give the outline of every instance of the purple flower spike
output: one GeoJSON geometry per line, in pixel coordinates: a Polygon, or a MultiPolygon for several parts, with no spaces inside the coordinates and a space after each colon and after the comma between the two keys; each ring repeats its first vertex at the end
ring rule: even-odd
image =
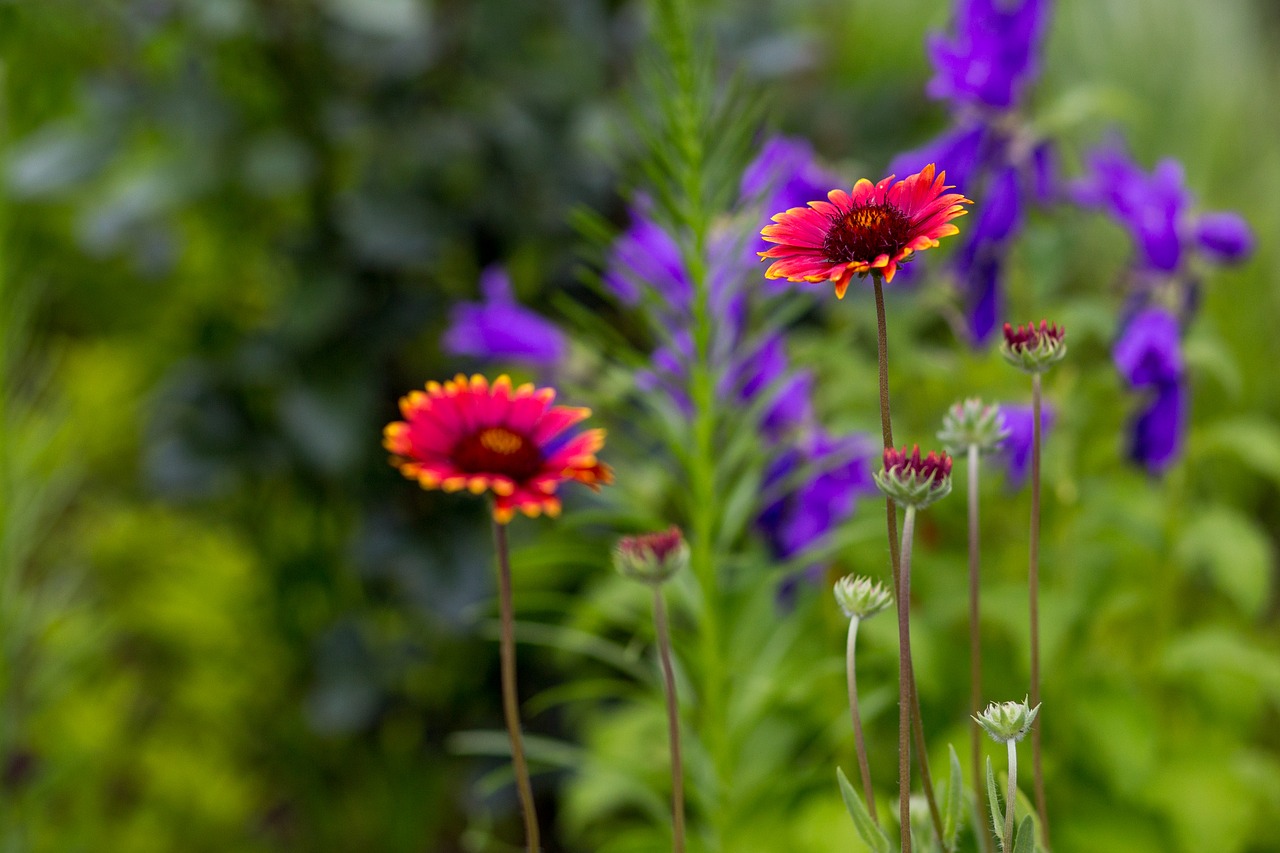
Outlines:
{"type": "Polygon", "coordinates": [[[450,354],[497,360],[511,360],[552,367],[561,362],[567,350],[567,343],[564,335],[553,323],[520,305],[512,295],[509,277],[501,267],[488,267],[482,274],[480,282],[485,301],[478,303],[458,303],[451,311],[450,324],[442,339],[442,348],[450,354]]]}
{"type": "Polygon", "coordinates": [[[949,100],[955,103],[1008,109],[1018,102],[1025,87],[1038,73],[1037,55],[1047,19],[1048,0],[959,0],[954,35],[949,37],[938,34],[931,37],[928,44],[936,75],[928,84],[927,91],[932,97],[949,100]]]}
{"type": "Polygon", "coordinates": [[[1150,473],[1158,475],[1164,472],[1181,455],[1189,408],[1189,394],[1185,383],[1181,381],[1161,383],[1147,406],[1137,414],[1131,425],[1128,454],[1131,459],[1147,468],[1150,473]]]}
{"type": "MultiPolygon", "coordinates": [[[[1008,433],[995,458],[1006,467],[1006,482],[1012,490],[1020,489],[1025,482],[1029,469],[1033,440],[1033,407],[1000,404],[1001,419],[1008,433]]],[[[1042,405],[1042,440],[1051,430],[1056,419],[1056,412],[1047,403],[1042,405]]]]}
{"type": "Polygon", "coordinates": [[[1222,263],[1236,263],[1245,260],[1254,250],[1255,240],[1251,229],[1240,215],[1232,212],[1214,212],[1201,215],[1196,223],[1195,234],[1196,242],[1202,252],[1212,260],[1222,263]]]}
{"type": "Polygon", "coordinates": [[[1184,374],[1179,325],[1176,317],[1163,308],[1153,307],[1140,311],[1130,319],[1114,348],[1113,356],[1119,371],[1131,387],[1145,387],[1178,381],[1184,374]]]}

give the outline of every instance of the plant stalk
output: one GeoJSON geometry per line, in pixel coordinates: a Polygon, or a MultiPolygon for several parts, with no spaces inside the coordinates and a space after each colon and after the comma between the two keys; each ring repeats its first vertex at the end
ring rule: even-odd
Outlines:
{"type": "MultiPolygon", "coordinates": [[[[887,324],[883,293],[883,282],[880,276],[872,275],[876,307],[880,403],[883,449],[888,450],[894,446],[891,422],[888,373],[887,336],[887,324]]],[[[913,671],[908,671],[909,703],[913,712],[911,716],[918,760],[920,766],[924,790],[935,832],[941,845],[944,834],[941,814],[937,804],[928,763],[928,754],[913,671]]],[[[896,598],[903,598],[899,580],[900,556],[897,534],[896,507],[893,500],[886,496],[886,522],[891,562],[891,573],[896,598]]],[[[910,853],[910,841],[908,837],[903,853],[910,853]]]]}
{"type": "Polygon", "coordinates": [[[499,572],[499,591],[501,626],[500,657],[504,716],[511,744],[513,766],[525,829],[527,853],[539,853],[541,847],[535,805],[523,745],[519,716],[516,682],[513,599],[508,545],[505,525],[494,520],[494,536],[499,572]]]}
{"type": "Polygon", "coordinates": [[[1008,758],[1008,785],[1005,808],[1005,817],[1004,840],[1003,848],[1006,853],[1014,849],[1013,833],[1015,824],[1015,812],[1017,788],[1016,784],[1017,770],[1017,762],[1016,741],[1011,737],[1007,742],[1008,758]]]}
{"type": "MultiPolygon", "coordinates": [[[[1032,378],[1033,405],[1032,492],[1029,568],[1029,587],[1031,666],[1031,708],[1041,704],[1040,647],[1039,640],[1039,547],[1041,516],[1041,454],[1042,432],[1042,390],[1040,373],[1033,373],[1032,378]]],[[[1041,827],[1043,845],[1046,851],[1050,850],[1046,799],[1042,768],[1041,728],[1037,721],[1031,731],[1034,781],[1036,805],[1041,827]]]]}
{"type": "MultiPolygon", "coordinates": [[[[984,804],[984,783],[982,769],[982,729],[975,719],[982,711],[982,689],[980,608],[979,487],[980,450],[976,443],[968,446],[968,508],[970,671],[971,691],[970,709],[971,725],[971,753],[974,795],[979,815],[979,826],[985,826],[988,819],[987,808],[984,804]]],[[[983,853],[990,853],[991,843],[986,832],[978,832],[983,853]]]]}
{"type": "Polygon", "coordinates": [[[868,759],[859,709],[856,676],[856,637],[860,620],[856,616],[851,618],[848,634],[846,660],[847,680],[851,717],[864,794],[869,812],[874,823],[879,825],[874,799],[868,759]]]}
{"type": "Polygon", "coordinates": [[[685,806],[677,695],[672,660],[670,634],[660,585],[654,585],[654,611],[655,627],[664,680],[668,721],[672,782],[673,853],[685,853],[685,806]]]}

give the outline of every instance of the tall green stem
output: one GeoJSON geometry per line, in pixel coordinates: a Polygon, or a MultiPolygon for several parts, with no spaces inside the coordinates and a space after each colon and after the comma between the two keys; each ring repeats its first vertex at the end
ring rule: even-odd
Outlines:
{"type": "Polygon", "coordinates": [[[499,572],[499,589],[501,628],[500,655],[504,716],[511,744],[513,765],[525,828],[527,853],[539,853],[541,848],[539,830],[531,785],[524,752],[517,697],[515,661],[514,622],[512,586],[507,538],[505,525],[494,520],[493,525],[499,572]]]}
{"type": "MultiPolygon", "coordinates": [[[[1033,394],[1033,437],[1031,475],[1032,479],[1032,496],[1029,569],[1030,636],[1031,640],[1031,707],[1038,707],[1041,702],[1040,646],[1039,641],[1039,547],[1041,512],[1042,391],[1040,374],[1035,372],[1032,376],[1033,394]]],[[[1046,850],[1050,849],[1046,799],[1042,769],[1041,728],[1037,723],[1032,729],[1033,768],[1036,805],[1041,827],[1043,844],[1046,850]]]]}
{"type": "MultiPolygon", "coordinates": [[[[970,669],[971,693],[971,754],[974,794],[979,816],[979,827],[987,824],[987,808],[984,804],[984,783],[982,771],[982,730],[976,719],[982,708],[982,680],[980,610],[979,483],[980,450],[977,444],[970,444],[968,448],[968,508],[970,669]]],[[[990,852],[990,840],[986,832],[978,832],[983,850],[990,852]]]]}
{"type": "MultiPolygon", "coordinates": [[[[887,343],[887,323],[883,292],[883,283],[881,277],[873,275],[873,280],[877,317],[877,334],[880,404],[883,447],[887,450],[894,446],[890,412],[887,343]]],[[[934,829],[941,845],[944,835],[941,814],[937,804],[928,763],[927,744],[924,736],[922,719],[913,672],[909,672],[909,704],[912,709],[912,732],[915,741],[925,795],[934,829]]],[[[886,522],[891,561],[892,577],[895,593],[901,604],[902,592],[899,581],[900,556],[897,535],[896,507],[893,500],[886,496],[886,522]]]]}
{"type": "Polygon", "coordinates": [[[1015,848],[1013,834],[1015,823],[1017,784],[1016,786],[1017,770],[1016,740],[1011,738],[1007,741],[1008,759],[1008,784],[1005,808],[1005,820],[1003,849],[1007,853],[1015,848]]]}
{"type": "Polygon", "coordinates": [[[672,780],[673,853],[685,853],[685,807],[677,695],[672,660],[670,634],[660,585],[654,585],[654,608],[655,628],[664,680],[668,722],[672,780]]]}
{"type": "Polygon", "coordinates": [[[874,823],[879,826],[877,811],[875,806],[868,759],[859,709],[856,675],[856,644],[857,632],[860,620],[855,616],[850,619],[847,642],[846,661],[847,683],[851,717],[864,794],[869,812],[874,823]]]}

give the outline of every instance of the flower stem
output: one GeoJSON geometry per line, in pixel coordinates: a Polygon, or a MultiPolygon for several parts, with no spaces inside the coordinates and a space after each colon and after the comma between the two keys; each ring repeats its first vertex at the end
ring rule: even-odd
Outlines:
{"type": "Polygon", "coordinates": [[[902,534],[900,592],[898,600],[900,667],[900,690],[899,755],[901,841],[903,853],[911,853],[911,834],[909,805],[910,797],[910,766],[911,686],[913,679],[913,668],[910,643],[909,614],[910,565],[916,508],[909,506],[905,509],[902,534]]]}
{"type": "Polygon", "coordinates": [[[847,643],[846,661],[847,680],[851,717],[864,794],[872,820],[878,827],[879,823],[875,805],[869,766],[859,708],[856,678],[856,637],[860,620],[855,616],[850,619],[847,643]]]}
{"type": "Polygon", "coordinates": [[[517,700],[515,660],[513,597],[508,545],[505,525],[494,520],[494,536],[499,572],[499,591],[501,622],[500,658],[504,716],[511,744],[513,765],[525,828],[527,852],[534,853],[540,852],[540,837],[534,801],[524,752],[517,700]]]}
{"type": "Polygon", "coordinates": [[[672,662],[670,634],[660,585],[654,585],[654,609],[655,627],[665,686],[671,760],[672,783],[673,853],[685,853],[685,807],[677,696],[672,662]]]}
{"type": "MultiPolygon", "coordinates": [[[[883,281],[878,275],[872,275],[877,315],[877,334],[880,402],[883,448],[887,450],[894,446],[890,413],[887,344],[887,324],[883,293],[883,281]]],[[[931,819],[940,844],[944,834],[940,812],[937,805],[929,770],[926,744],[913,671],[908,671],[907,676],[909,697],[907,702],[913,711],[912,722],[926,799],[928,803],[931,819]]],[[[896,507],[894,501],[886,496],[886,522],[895,595],[899,600],[900,610],[904,605],[899,579],[900,561],[897,533],[896,507]]],[[[909,832],[902,853],[910,853],[909,832]]],[[[902,760],[901,753],[910,751],[900,749],[900,765],[902,760]]],[[[900,787],[904,781],[900,772],[900,787]]],[[[909,601],[904,604],[909,608],[909,601]]]]}
{"type": "MultiPolygon", "coordinates": [[[[979,826],[985,826],[987,821],[987,808],[984,804],[984,784],[982,768],[982,729],[975,719],[982,711],[982,685],[980,611],[979,516],[979,481],[980,451],[978,445],[970,444],[968,448],[968,511],[970,665],[971,695],[971,752],[974,794],[979,816],[979,826]]],[[[987,833],[978,832],[983,851],[989,853],[991,846],[987,833]]]]}
{"type": "MultiPolygon", "coordinates": [[[[1031,473],[1032,489],[1029,571],[1030,637],[1031,647],[1031,707],[1038,707],[1041,702],[1040,650],[1039,641],[1039,546],[1041,511],[1041,482],[1042,398],[1041,375],[1035,372],[1032,376],[1033,404],[1033,437],[1031,473]]],[[[1046,799],[1042,769],[1041,728],[1037,723],[1032,729],[1033,770],[1037,812],[1040,820],[1043,845],[1046,851],[1050,849],[1046,799]]]]}
{"type": "Polygon", "coordinates": [[[1005,820],[1003,849],[1007,852],[1014,849],[1013,833],[1015,822],[1017,763],[1016,740],[1011,738],[1007,741],[1008,757],[1008,785],[1005,808],[1005,820]]]}

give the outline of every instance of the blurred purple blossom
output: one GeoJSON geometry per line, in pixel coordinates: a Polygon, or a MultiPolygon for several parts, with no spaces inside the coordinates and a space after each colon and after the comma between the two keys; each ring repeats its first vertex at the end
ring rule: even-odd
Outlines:
{"type": "MultiPolygon", "coordinates": [[[[1000,404],[1001,419],[1008,433],[994,458],[1006,468],[1006,482],[1010,488],[1016,490],[1022,487],[1028,474],[1034,435],[1033,410],[1031,406],[1000,404]]],[[[1052,429],[1056,419],[1055,409],[1045,402],[1042,406],[1042,442],[1052,429]]]]}
{"type": "Polygon", "coordinates": [[[816,428],[806,440],[784,451],[768,466],[762,486],[763,491],[783,490],[783,494],[764,508],[758,517],[757,524],[775,557],[784,560],[792,558],[821,541],[852,515],[857,498],[877,492],[872,476],[872,466],[878,457],[878,447],[862,434],[834,437],[816,428]]]}
{"type": "Polygon", "coordinates": [[[1210,259],[1219,263],[1235,263],[1244,260],[1253,252],[1255,241],[1252,231],[1241,215],[1231,212],[1212,212],[1200,215],[1195,228],[1195,240],[1200,250],[1210,259]]]}
{"type": "Polygon", "coordinates": [[[950,37],[936,33],[929,38],[928,47],[936,74],[925,90],[933,97],[950,101],[954,104],[1006,110],[1017,104],[1025,88],[1038,73],[1038,53],[1048,18],[1048,0],[958,0],[956,11],[954,32],[950,37]]]}
{"type": "Polygon", "coordinates": [[[1176,381],[1182,377],[1183,369],[1179,324],[1175,316],[1164,308],[1150,307],[1137,312],[1127,323],[1113,350],[1113,356],[1119,372],[1132,387],[1144,387],[1176,381]]]}
{"type": "Polygon", "coordinates": [[[513,296],[509,276],[500,266],[490,266],[483,271],[479,279],[484,301],[476,303],[458,303],[452,308],[449,326],[442,337],[442,348],[449,354],[496,360],[511,360],[549,367],[558,365],[567,353],[567,341],[563,333],[552,322],[519,304],[513,296]]]}
{"type": "Polygon", "coordinates": [[[1181,455],[1189,408],[1189,393],[1185,380],[1158,383],[1153,394],[1136,414],[1131,424],[1128,454],[1132,460],[1144,466],[1152,474],[1161,474],[1181,455]]]}

